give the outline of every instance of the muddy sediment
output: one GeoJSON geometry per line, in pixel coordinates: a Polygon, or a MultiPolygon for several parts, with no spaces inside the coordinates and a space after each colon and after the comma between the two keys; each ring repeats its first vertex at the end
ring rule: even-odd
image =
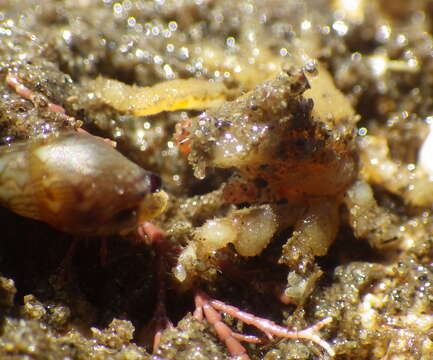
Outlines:
{"type": "MultiPolygon", "coordinates": [[[[82,127],[92,134],[117,141],[117,149],[140,166],[159,175],[170,198],[166,212],[154,220],[166,233],[170,243],[180,245],[183,251],[169,257],[166,283],[168,315],[177,327],[164,331],[159,350],[152,356],[150,322],[155,309],[158,286],[156,251],[144,243],[131,242],[132,235],[82,238],[55,231],[46,224],[15,215],[6,208],[0,208],[2,231],[0,243],[0,358],[9,359],[227,359],[231,356],[208,324],[192,318],[194,289],[201,288],[213,297],[291,328],[302,329],[330,316],[333,321],[320,332],[336,352],[335,359],[430,359],[433,355],[433,238],[432,189],[428,136],[433,114],[432,6],[428,0],[398,1],[358,1],[358,7],[345,7],[344,2],[267,0],[263,1],[27,1],[4,1],[0,8],[0,141],[3,147],[28,142],[48,134],[82,127]],[[218,92],[197,96],[197,89],[190,89],[194,104],[203,102],[204,109],[182,107],[183,94],[176,106],[144,116],[117,107],[94,87],[97,78],[110,78],[129,85],[148,87],[151,94],[159,96],[167,81],[192,78],[218,84],[218,92]],[[6,83],[9,75],[15,75],[33,94],[27,100],[6,83]],[[67,117],[50,109],[49,102],[64,107],[67,117]],[[73,257],[65,257],[72,242],[77,241],[73,257]]],[[[329,354],[312,342],[285,339],[258,345],[245,345],[251,359],[330,359],[329,354]]],[[[224,320],[237,332],[261,334],[255,330],[228,317],[224,320]]]]}

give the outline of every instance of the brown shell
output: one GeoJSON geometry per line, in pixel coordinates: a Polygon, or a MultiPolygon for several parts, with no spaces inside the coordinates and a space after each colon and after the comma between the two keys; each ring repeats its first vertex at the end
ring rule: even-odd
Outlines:
{"type": "Polygon", "coordinates": [[[1,150],[0,171],[0,199],[5,206],[18,214],[45,222],[62,231],[83,235],[100,235],[117,233],[136,226],[144,202],[149,200],[160,185],[158,177],[145,171],[100,139],[90,135],[73,131],[50,135],[49,137],[24,144],[15,144],[1,150]]]}

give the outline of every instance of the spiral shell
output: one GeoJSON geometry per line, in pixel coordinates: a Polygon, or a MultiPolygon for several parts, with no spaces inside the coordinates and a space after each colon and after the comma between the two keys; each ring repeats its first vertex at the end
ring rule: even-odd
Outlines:
{"type": "Polygon", "coordinates": [[[167,195],[163,192],[159,192],[160,181],[157,176],[145,171],[103,141],[91,135],[74,131],[68,131],[49,135],[48,137],[29,142],[17,143],[7,146],[0,147],[0,202],[6,207],[20,215],[42,221],[61,231],[81,235],[107,235],[127,231],[134,228],[140,221],[148,220],[164,210],[167,195]]]}

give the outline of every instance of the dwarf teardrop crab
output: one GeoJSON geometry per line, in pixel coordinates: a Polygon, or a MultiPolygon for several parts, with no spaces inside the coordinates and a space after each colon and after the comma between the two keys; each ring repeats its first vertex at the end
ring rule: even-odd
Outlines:
{"type": "MultiPolygon", "coordinates": [[[[204,261],[216,251],[232,243],[240,255],[247,257],[259,255],[276,233],[294,223],[296,228],[291,243],[302,241],[302,247],[316,255],[324,255],[334,238],[338,224],[338,205],[342,195],[353,180],[357,167],[350,122],[353,115],[350,110],[337,114],[330,112],[325,118],[316,110],[315,103],[320,108],[326,100],[321,91],[307,95],[311,82],[316,82],[314,78],[308,79],[304,70],[289,69],[283,72],[275,79],[261,84],[246,94],[228,102],[234,95],[224,88],[217,87],[202,98],[179,96],[167,103],[144,105],[162,111],[170,111],[185,108],[203,109],[210,108],[196,118],[179,125],[176,138],[182,151],[186,153],[197,177],[203,178],[207,167],[235,168],[233,175],[221,188],[223,202],[234,204],[248,204],[247,208],[231,211],[226,217],[210,220],[194,230],[192,239],[178,257],[177,269],[181,268],[189,276],[193,276],[193,260],[204,261]],[[293,208],[293,215],[287,216],[287,210],[293,208]],[[258,232],[253,229],[258,226],[262,229],[258,232]]],[[[224,312],[262,330],[270,340],[275,336],[310,340],[321,346],[333,357],[334,351],[318,334],[319,330],[330,322],[331,318],[325,318],[312,327],[299,331],[291,331],[272,322],[242,311],[237,308],[212,299],[202,292],[197,290],[195,297],[196,310],[194,314],[197,319],[205,317],[214,328],[219,338],[225,342],[232,356],[239,356],[244,359],[250,358],[240,341],[260,343],[261,339],[255,336],[245,336],[232,331],[222,322],[219,312],[224,312]]],[[[142,212],[152,216],[141,217],[139,231],[142,237],[149,237],[151,242],[158,243],[166,237],[162,231],[145,221],[161,212],[164,206],[160,200],[150,207],[154,210],[142,212]]],[[[10,75],[7,82],[23,97],[31,99],[33,93],[21,84],[16,76],[10,75]]],[[[141,114],[150,114],[152,110],[143,109],[136,104],[118,110],[141,114]]],[[[49,110],[64,113],[63,107],[52,105],[49,110]]],[[[76,132],[69,135],[73,137],[90,136],[76,132]]],[[[66,227],[56,226],[62,231],[71,231],[66,227]]],[[[157,249],[158,256],[164,257],[163,251],[157,249]]],[[[325,73],[319,81],[327,82],[325,73]]],[[[162,84],[161,87],[170,88],[171,84],[162,84]]],[[[116,103],[106,102],[116,109],[116,103]]],[[[105,93],[99,93],[104,101],[105,93]]]]}
{"type": "Polygon", "coordinates": [[[338,205],[346,189],[352,184],[357,172],[357,158],[355,150],[353,121],[354,115],[350,107],[336,114],[327,104],[326,85],[332,86],[332,81],[323,69],[318,78],[306,75],[305,71],[291,69],[281,73],[276,79],[261,84],[251,91],[231,102],[227,102],[219,107],[205,111],[196,118],[178,126],[177,139],[182,149],[186,153],[197,177],[204,178],[207,168],[234,168],[233,174],[221,188],[221,194],[225,202],[244,206],[242,210],[236,210],[226,217],[211,220],[195,231],[196,242],[192,245],[201,257],[232,243],[241,256],[254,256],[260,254],[275,234],[290,225],[295,223],[295,230],[291,242],[297,242],[296,238],[302,238],[302,249],[317,256],[325,255],[334,238],[338,225],[338,205]],[[246,239],[246,231],[258,218],[268,225],[262,235],[246,239]],[[214,241],[211,233],[217,231],[225,235],[214,241]]]}

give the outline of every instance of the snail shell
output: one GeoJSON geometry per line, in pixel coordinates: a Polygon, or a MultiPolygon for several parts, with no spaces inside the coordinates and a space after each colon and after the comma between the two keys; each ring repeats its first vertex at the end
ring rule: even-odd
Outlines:
{"type": "Polygon", "coordinates": [[[0,147],[0,203],[20,215],[42,221],[61,231],[81,235],[107,235],[132,230],[139,222],[147,220],[159,214],[165,207],[167,197],[164,192],[159,192],[160,180],[157,176],[145,171],[103,141],[91,135],[74,131],[56,133],[42,139],[0,147]]]}

